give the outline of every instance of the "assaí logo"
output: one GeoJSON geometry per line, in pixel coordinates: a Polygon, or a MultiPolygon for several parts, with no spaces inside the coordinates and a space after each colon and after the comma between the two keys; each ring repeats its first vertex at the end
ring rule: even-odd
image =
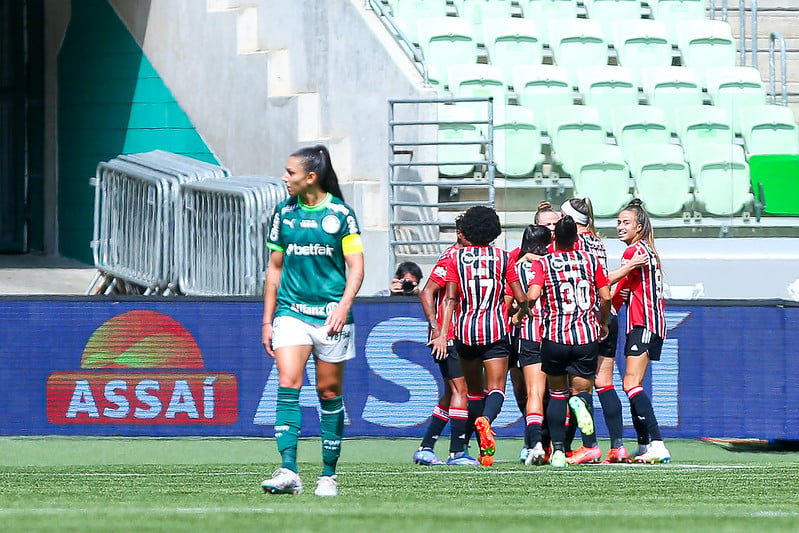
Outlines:
{"type": "Polygon", "coordinates": [[[216,425],[228,425],[236,422],[238,415],[238,384],[234,374],[205,371],[202,354],[195,340],[186,328],[170,317],[154,311],[136,310],[118,315],[101,325],[90,337],[83,351],[79,371],[55,372],[48,377],[46,388],[48,420],[53,424],[216,425]]]}

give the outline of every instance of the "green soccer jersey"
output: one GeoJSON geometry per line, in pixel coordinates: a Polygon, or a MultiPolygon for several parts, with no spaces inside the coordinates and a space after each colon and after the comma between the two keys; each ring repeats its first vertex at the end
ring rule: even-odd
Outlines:
{"type": "MultiPolygon", "coordinates": [[[[354,211],[340,199],[328,193],[322,202],[312,207],[304,206],[297,197],[291,197],[278,205],[273,216],[266,246],[271,250],[283,252],[284,258],[282,275],[278,292],[275,317],[289,315],[307,322],[321,325],[342,297],[346,283],[346,268],[342,243],[347,236],[361,234],[354,211]]],[[[352,323],[351,312],[346,321],[352,323]]]]}

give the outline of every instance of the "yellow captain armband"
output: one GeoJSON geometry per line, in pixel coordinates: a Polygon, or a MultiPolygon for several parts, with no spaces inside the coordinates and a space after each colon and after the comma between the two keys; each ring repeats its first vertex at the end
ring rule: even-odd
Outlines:
{"type": "Polygon", "coordinates": [[[359,253],[363,253],[363,246],[361,236],[360,234],[350,234],[345,236],[342,240],[342,251],[345,256],[350,254],[359,253]]]}

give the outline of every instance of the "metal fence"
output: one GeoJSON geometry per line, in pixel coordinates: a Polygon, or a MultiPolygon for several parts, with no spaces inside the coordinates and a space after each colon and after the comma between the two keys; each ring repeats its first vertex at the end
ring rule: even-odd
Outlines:
{"type": "Polygon", "coordinates": [[[281,179],[256,176],[229,177],[229,172],[221,167],[163,151],[155,151],[141,154],[123,155],[98,165],[96,176],[91,182],[95,187],[94,231],[92,245],[97,273],[86,294],[126,294],[250,295],[261,293],[268,254],[265,249],[265,226],[276,205],[287,196],[281,179]]]}

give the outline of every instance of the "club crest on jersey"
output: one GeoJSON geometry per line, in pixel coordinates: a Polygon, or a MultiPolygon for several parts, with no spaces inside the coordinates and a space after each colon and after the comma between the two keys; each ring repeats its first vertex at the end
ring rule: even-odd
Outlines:
{"type": "Polygon", "coordinates": [[[321,224],[322,228],[326,233],[331,234],[335,234],[339,231],[341,227],[341,223],[339,219],[335,215],[329,214],[323,218],[321,224]]]}

